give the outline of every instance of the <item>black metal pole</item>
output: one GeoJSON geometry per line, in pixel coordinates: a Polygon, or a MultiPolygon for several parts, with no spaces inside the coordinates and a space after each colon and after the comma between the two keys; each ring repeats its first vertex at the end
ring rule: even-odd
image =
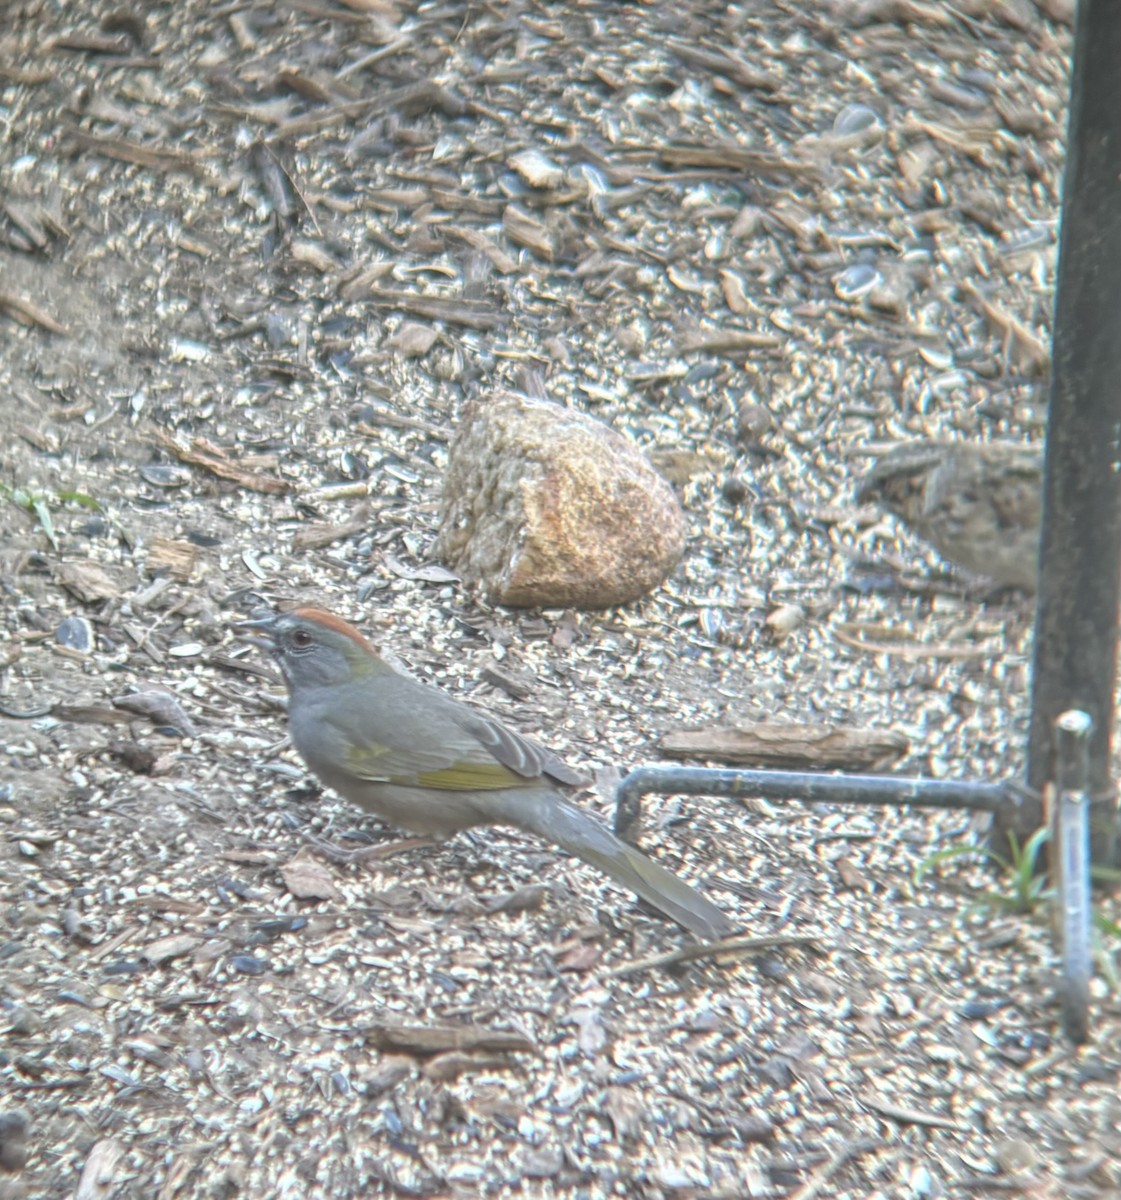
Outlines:
{"type": "MultiPolygon", "coordinates": [[[[1092,842],[1095,861],[1117,863],[1121,838],[1110,767],[1121,577],[1121,4],[1116,0],[1080,0],[1076,20],[1054,325],[1053,360],[1045,465],[1041,571],[1035,639],[1028,783],[1037,798],[1055,775],[1054,720],[1067,709],[1083,709],[1094,719],[1089,749],[1092,842]]],[[[1043,821],[1039,799],[1012,818],[1020,838],[1043,821]]],[[[1009,827],[997,820],[996,836],[1005,837],[1009,827]]]]}

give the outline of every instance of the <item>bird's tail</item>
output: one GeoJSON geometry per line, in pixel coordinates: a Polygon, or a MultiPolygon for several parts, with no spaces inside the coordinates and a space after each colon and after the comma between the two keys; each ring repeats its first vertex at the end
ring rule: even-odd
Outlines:
{"type": "Polygon", "coordinates": [[[542,792],[539,803],[527,805],[524,791],[505,817],[509,822],[549,840],[580,859],[596,867],[621,886],[630,890],[703,940],[716,940],[733,932],[735,927],[727,915],[683,880],[616,836],[594,816],[562,799],[554,792],[542,792]]]}

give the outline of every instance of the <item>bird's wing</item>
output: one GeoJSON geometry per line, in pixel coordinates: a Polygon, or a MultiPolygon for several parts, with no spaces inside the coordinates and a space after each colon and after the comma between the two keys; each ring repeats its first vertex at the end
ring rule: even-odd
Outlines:
{"type": "Polygon", "coordinates": [[[348,714],[344,717],[347,766],[356,775],[371,782],[386,782],[452,791],[481,791],[522,786],[544,774],[561,783],[582,782],[579,776],[543,748],[491,718],[422,684],[406,679],[390,682],[378,720],[370,720],[366,713],[348,714]]]}
{"type": "Polygon", "coordinates": [[[577,785],[585,782],[583,777],[551,752],[496,720],[465,706],[459,706],[459,712],[462,716],[462,728],[476,738],[493,756],[498,762],[523,778],[534,778],[545,775],[560,783],[577,785]]]}
{"type": "Polygon", "coordinates": [[[1038,456],[1032,458],[1025,455],[1007,462],[1004,471],[992,473],[991,499],[1000,527],[1006,529],[1038,529],[1042,519],[1042,464],[1038,456]]]}

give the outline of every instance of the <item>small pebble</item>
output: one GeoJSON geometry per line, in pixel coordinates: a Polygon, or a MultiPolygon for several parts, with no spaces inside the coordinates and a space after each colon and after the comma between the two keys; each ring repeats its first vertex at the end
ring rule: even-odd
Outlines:
{"type": "Polygon", "coordinates": [[[201,643],[195,642],[192,642],[170,647],[167,652],[172,656],[177,657],[192,657],[197,656],[203,653],[205,648],[201,643]]]}
{"type": "Polygon", "coordinates": [[[269,968],[269,961],[250,955],[234,955],[228,960],[230,967],[238,973],[255,976],[265,973],[269,968]]]}
{"type": "Polygon", "coordinates": [[[1038,1161],[1038,1155],[1032,1144],[1025,1139],[1005,1139],[997,1144],[995,1151],[996,1161],[1002,1172],[1010,1174],[1031,1170],[1038,1161]]]}
{"type": "Polygon", "coordinates": [[[867,294],[881,282],[881,277],[878,271],[868,264],[858,263],[846,269],[834,281],[834,292],[842,299],[849,300],[856,299],[867,294]]]}
{"type": "Polygon", "coordinates": [[[55,638],[58,644],[84,654],[91,653],[95,647],[95,635],[92,625],[86,618],[78,616],[71,616],[66,618],[56,627],[55,638]]]}
{"type": "Polygon", "coordinates": [[[862,136],[871,137],[880,133],[883,128],[883,123],[876,111],[864,104],[854,103],[845,106],[836,117],[833,127],[834,136],[848,139],[862,136]]]}

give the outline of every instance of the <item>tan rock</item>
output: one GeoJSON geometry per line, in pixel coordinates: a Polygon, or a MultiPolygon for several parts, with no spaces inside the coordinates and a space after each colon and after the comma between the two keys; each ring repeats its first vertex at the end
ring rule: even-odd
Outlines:
{"type": "Polygon", "coordinates": [[[539,606],[596,609],[627,603],[651,591],[676,567],[685,546],[685,518],[675,494],[642,453],[626,437],[583,414],[515,393],[503,392],[469,404],[452,445],[442,501],[437,556],[469,582],[478,582],[490,601],[517,607],[539,606]]]}

